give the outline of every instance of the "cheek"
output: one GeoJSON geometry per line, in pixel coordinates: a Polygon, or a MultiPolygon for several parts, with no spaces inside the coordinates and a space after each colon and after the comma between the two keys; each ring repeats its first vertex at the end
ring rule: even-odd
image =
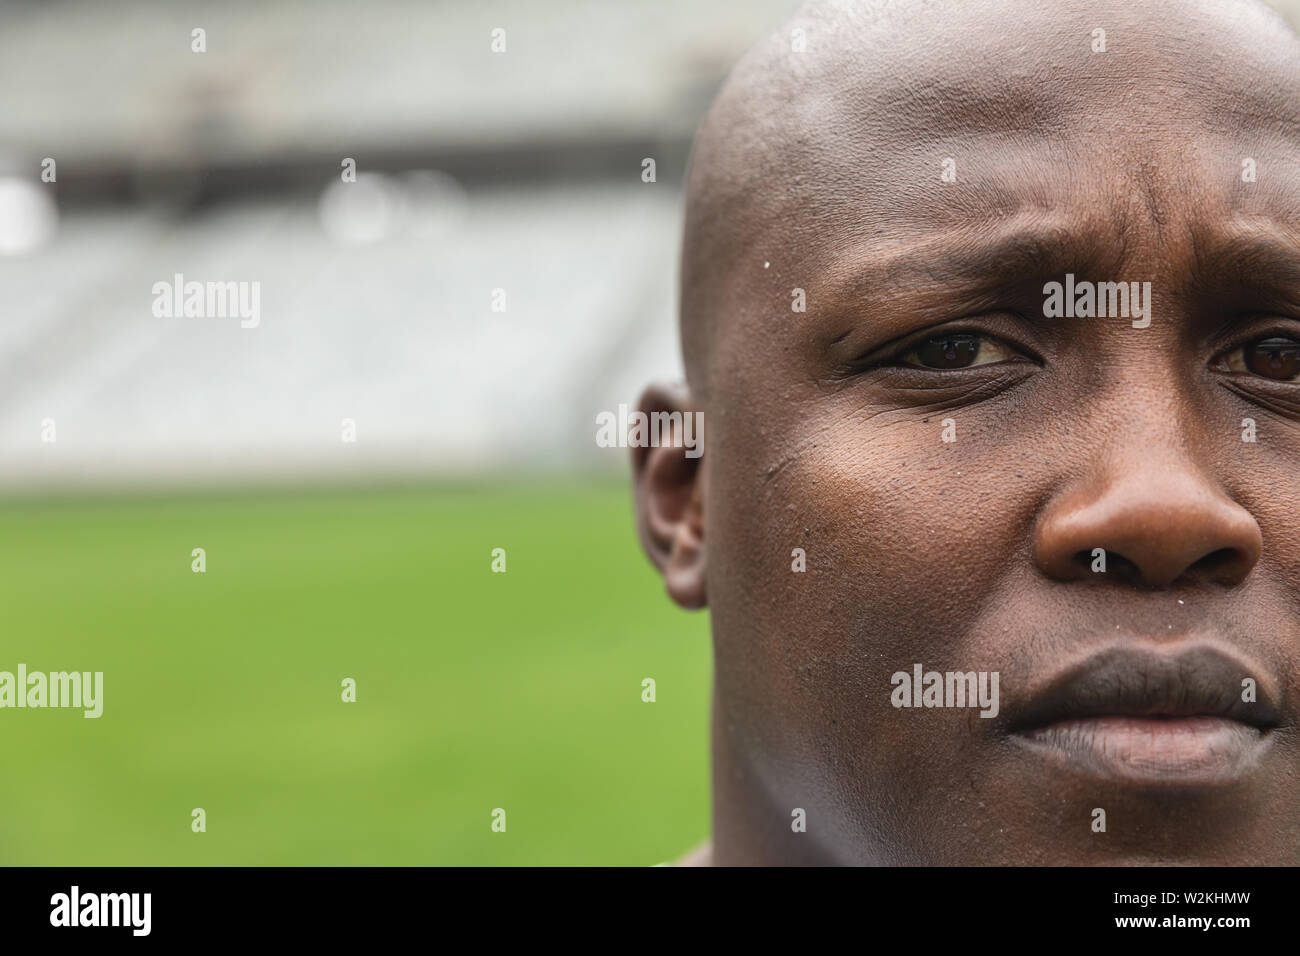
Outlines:
{"type": "Polygon", "coordinates": [[[1250,512],[1260,527],[1263,544],[1260,566],[1254,576],[1282,583],[1300,610],[1300,536],[1295,533],[1296,514],[1300,514],[1300,486],[1296,479],[1300,463],[1300,434],[1292,425],[1281,435],[1285,440],[1273,438],[1253,444],[1238,441],[1239,433],[1234,430],[1231,434],[1233,439],[1217,463],[1217,474],[1223,476],[1224,492],[1250,512]]]}
{"type": "Polygon", "coordinates": [[[792,644],[800,655],[844,655],[864,651],[911,656],[922,650],[948,651],[960,641],[1025,555],[1035,495],[1027,478],[1017,476],[1015,451],[989,442],[990,434],[958,434],[957,442],[943,442],[941,415],[920,419],[869,425],[847,420],[821,429],[796,452],[773,455],[779,466],[748,452],[718,460],[708,533],[710,570],[723,577],[714,607],[744,618],[753,643],[783,652],[792,644]],[[727,607],[728,589],[740,599],[727,607]]]}
{"type": "MultiPolygon", "coordinates": [[[[962,669],[985,654],[979,644],[979,622],[1021,555],[1032,495],[1008,465],[1009,451],[960,432],[955,443],[942,442],[940,416],[864,427],[847,421],[823,429],[775,470],[745,446],[714,459],[708,530],[710,594],[717,646],[719,699],[749,736],[746,747],[754,764],[766,767],[775,789],[798,767],[848,804],[864,808],[919,801],[970,752],[945,748],[934,721],[968,721],[969,713],[931,712],[924,721],[890,706],[891,675],[920,663],[928,669],[962,669]],[[883,800],[882,788],[905,800],[883,800]]],[[[899,828],[905,821],[863,821],[863,825],[899,828]]]]}

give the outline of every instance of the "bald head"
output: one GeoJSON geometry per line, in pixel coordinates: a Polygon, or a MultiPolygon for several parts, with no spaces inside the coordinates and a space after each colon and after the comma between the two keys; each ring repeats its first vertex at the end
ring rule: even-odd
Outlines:
{"type": "Polygon", "coordinates": [[[1113,219],[1117,248],[1133,218],[1157,216],[1160,191],[1192,187],[1188,153],[1213,156],[1226,168],[1237,165],[1241,148],[1269,159],[1278,179],[1295,177],[1300,108],[1300,44],[1276,12],[1256,1],[1111,0],[1088,6],[1038,0],[906,0],[821,2],[808,3],[784,28],[750,52],[734,70],[700,130],[691,160],[682,266],[681,331],[689,382],[698,399],[707,400],[713,378],[755,357],[743,342],[791,319],[792,289],[809,290],[819,277],[940,232],[983,233],[1001,221],[1039,219],[1045,231],[1070,225],[1051,215],[1066,184],[1086,201],[1070,213],[1113,219]],[[1122,183],[1106,167],[1124,167],[1122,183]]]}

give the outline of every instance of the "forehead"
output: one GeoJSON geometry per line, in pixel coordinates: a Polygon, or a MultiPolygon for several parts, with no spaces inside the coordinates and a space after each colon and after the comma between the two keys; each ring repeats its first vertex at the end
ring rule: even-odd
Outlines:
{"type": "Polygon", "coordinates": [[[683,293],[701,292],[714,313],[745,296],[748,258],[780,261],[784,273],[808,278],[855,267],[862,259],[912,261],[958,246],[980,255],[975,239],[1005,238],[999,249],[1038,251],[1054,241],[1096,258],[1143,253],[1143,239],[1159,238],[1165,260],[1176,249],[1193,253],[1262,234],[1293,235],[1300,212],[1300,57],[1294,37],[1266,11],[1248,3],[1092,4],[1085,9],[1013,0],[997,3],[908,3],[886,17],[854,17],[851,3],[827,5],[799,19],[737,70],[701,137],[691,183],[693,204],[708,212],[689,221],[683,293]],[[710,246],[711,279],[692,270],[692,242],[710,246]],[[790,50],[794,29],[803,30],[806,52],[790,50]],[[1252,183],[1241,177],[1247,159],[1255,169],[1252,183]],[[1032,243],[1015,239],[1030,226],[1032,243]]]}

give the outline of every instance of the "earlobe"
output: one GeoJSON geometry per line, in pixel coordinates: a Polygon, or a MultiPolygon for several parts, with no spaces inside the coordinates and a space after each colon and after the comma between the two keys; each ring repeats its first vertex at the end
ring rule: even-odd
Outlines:
{"type": "Polygon", "coordinates": [[[638,529],[644,550],[663,575],[669,596],[683,608],[696,609],[706,605],[703,505],[705,499],[704,486],[702,415],[695,407],[685,386],[653,385],[645,391],[637,407],[643,427],[638,441],[631,438],[638,529]]]}

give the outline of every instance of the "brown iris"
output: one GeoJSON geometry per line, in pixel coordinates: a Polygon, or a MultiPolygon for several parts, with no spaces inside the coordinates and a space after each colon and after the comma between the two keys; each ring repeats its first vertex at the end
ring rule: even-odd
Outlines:
{"type": "Polygon", "coordinates": [[[1268,338],[1245,346],[1243,350],[1244,365],[1253,373],[1275,380],[1290,380],[1300,376],[1300,342],[1284,338],[1268,338]]]}
{"type": "Polygon", "coordinates": [[[964,333],[953,333],[931,338],[917,347],[912,353],[919,364],[929,368],[942,369],[954,369],[967,367],[974,363],[980,352],[981,338],[978,334],[964,333]]]}

